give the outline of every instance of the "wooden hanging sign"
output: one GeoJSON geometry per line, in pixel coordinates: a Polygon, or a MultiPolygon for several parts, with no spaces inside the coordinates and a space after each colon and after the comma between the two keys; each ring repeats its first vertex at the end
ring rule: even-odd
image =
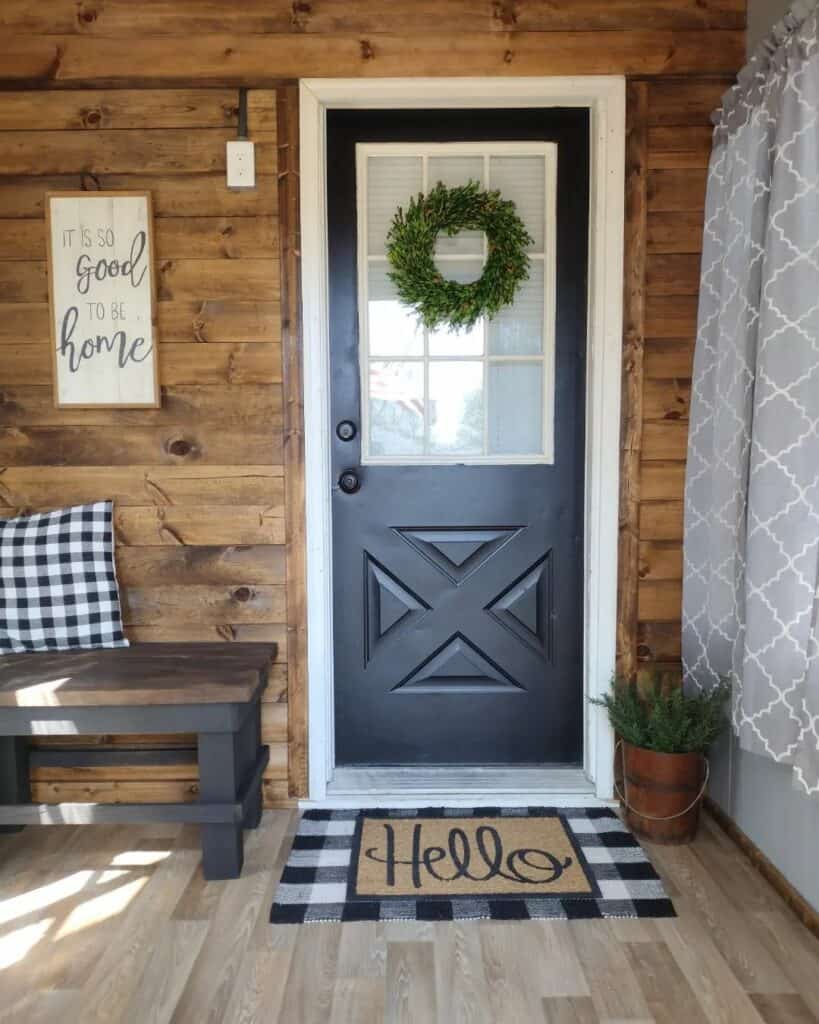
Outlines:
{"type": "Polygon", "coordinates": [[[46,205],[49,289],[55,407],[100,407],[155,408],[160,404],[156,339],[155,292],[151,197],[147,192],[65,192],[48,194],[46,205]]]}

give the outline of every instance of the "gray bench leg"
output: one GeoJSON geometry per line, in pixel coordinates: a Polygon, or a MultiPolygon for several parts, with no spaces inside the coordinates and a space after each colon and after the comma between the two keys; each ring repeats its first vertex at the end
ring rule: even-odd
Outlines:
{"type": "MultiPolygon", "coordinates": [[[[242,781],[241,775],[239,733],[203,733],[199,735],[198,756],[200,783],[200,803],[220,803],[236,801],[242,781]]],[[[202,824],[203,871],[206,879],[225,879],[239,877],[243,863],[243,846],[242,823],[238,819],[235,823],[202,824]]]]}
{"type": "MultiPolygon", "coordinates": [[[[253,771],[258,757],[261,751],[261,701],[256,701],[242,728],[240,742],[245,755],[245,778],[253,771]]],[[[245,828],[255,829],[261,821],[263,796],[261,783],[253,794],[249,803],[243,824],[245,828]]]]}
{"type": "MultiPolygon", "coordinates": [[[[31,801],[28,765],[28,741],[25,737],[0,736],[0,804],[27,803],[31,801]]],[[[23,825],[1,825],[0,833],[12,833],[22,831],[23,825]]]]}
{"type": "MultiPolygon", "coordinates": [[[[261,742],[260,703],[257,699],[237,733],[203,733],[199,735],[198,755],[200,782],[200,803],[238,802],[245,788],[253,778],[258,760],[262,753],[261,742]]],[[[244,816],[234,822],[202,825],[203,870],[207,879],[225,879],[239,877],[243,863],[243,827],[254,828],[259,824],[262,807],[261,784],[246,803],[244,816]]]]}

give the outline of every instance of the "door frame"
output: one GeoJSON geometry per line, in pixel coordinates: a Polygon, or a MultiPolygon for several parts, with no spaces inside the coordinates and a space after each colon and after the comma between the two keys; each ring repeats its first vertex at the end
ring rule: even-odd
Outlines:
{"type": "MultiPolygon", "coordinates": [[[[596,697],[607,691],[615,671],[625,169],[625,78],[621,76],[578,76],[574,77],[480,78],[306,79],[300,81],[300,186],[307,581],[307,664],[309,803],[331,803],[334,793],[327,788],[335,773],[334,741],[330,385],[326,185],[326,110],[334,108],[399,108],[584,107],[590,110],[591,135],[585,485],[584,696],[596,697]]],[[[612,800],[613,790],[613,736],[604,711],[585,702],[583,774],[588,786],[564,786],[556,769],[537,797],[566,797],[575,804],[612,800]]],[[[516,785],[514,770],[486,775],[483,797],[502,793],[513,803],[517,789],[524,795],[526,784],[516,785]]],[[[413,801],[413,789],[401,784],[394,796],[379,787],[380,803],[413,801]]],[[[463,770],[450,771],[454,793],[463,770]]]]}

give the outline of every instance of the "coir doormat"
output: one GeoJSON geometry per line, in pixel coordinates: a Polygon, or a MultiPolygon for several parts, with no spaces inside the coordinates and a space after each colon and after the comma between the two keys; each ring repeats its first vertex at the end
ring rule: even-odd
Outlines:
{"type": "Polygon", "coordinates": [[[613,917],[668,917],[676,915],[660,879],[640,845],[612,810],[592,808],[569,809],[533,808],[451,808],[308,811],[302,817],[271,911],[271,921],[276,924],[360,920],[567,919],[613,917]]]}

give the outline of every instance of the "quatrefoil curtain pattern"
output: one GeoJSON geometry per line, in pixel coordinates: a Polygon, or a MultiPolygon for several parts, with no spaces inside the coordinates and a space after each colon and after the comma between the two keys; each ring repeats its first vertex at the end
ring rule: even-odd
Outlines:
{"type": "Polygon", "coordinates": [[[716,113],[706,206],[698,323],[691,400],[685,504],[683,618],[683,660],[687,687],[710,688],[722,677],[732,680],[732,723],[742,748],[793,766],[795,785],[806,793],[819,794],[819,640],[817,636],[819,557],[819,51],[816,1],[797,3],[750,61],[716,113]]]}

